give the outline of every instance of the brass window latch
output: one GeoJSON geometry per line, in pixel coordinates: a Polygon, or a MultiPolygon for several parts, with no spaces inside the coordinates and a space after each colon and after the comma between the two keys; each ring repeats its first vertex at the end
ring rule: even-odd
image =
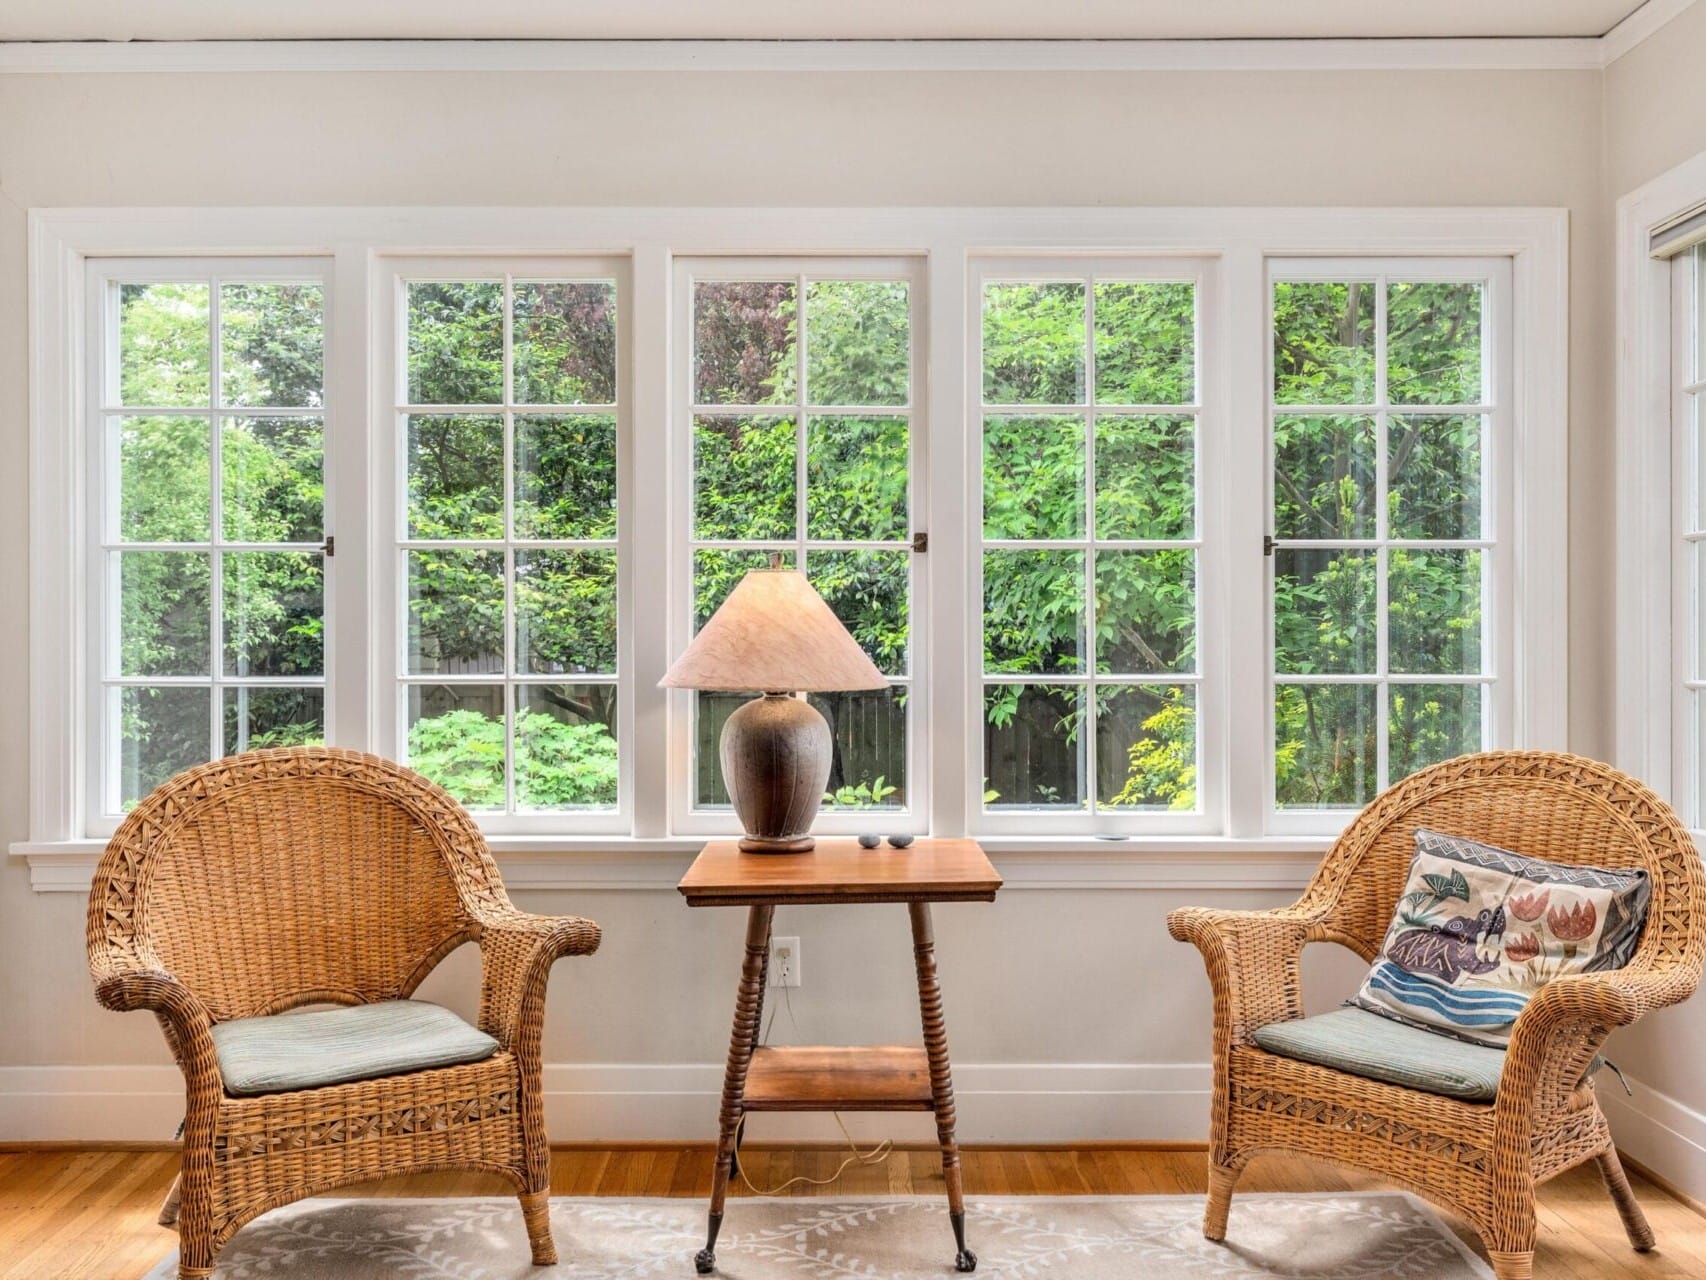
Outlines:
{"type": "Polygon", "coordinates": [[[928,553],[928,532],[915,532],[912,537],[911,550],[917,553],[928,553]]]}

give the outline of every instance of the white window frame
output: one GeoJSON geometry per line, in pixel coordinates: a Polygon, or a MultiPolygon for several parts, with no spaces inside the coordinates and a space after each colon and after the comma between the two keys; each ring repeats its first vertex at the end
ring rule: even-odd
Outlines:
{"type": "MultiPolygon", "coordinates": [[[[925,261],[917,255],[862,256],[813,254],[785,256],[680,256],[673,263],[670,471],[681,495],[672,513],[672,580],[683,585],[668,594],[670,653],[683,652],[693,635],[693,420],[697,415],[693,392],[695,367],[694,286],[697,282],[796,281],[802,314],[809,280],[904,281],[908,286],[909,330],[909,395],[906,405],[866,407],[875,413],[907,414],[909,431],[909,497],[911,532],[927,532],[930,526],[927,457],[929,399],[925,261]]],[[[930,637],[930,553],[910,552],[909,651],[906,677],[894,680],[907,685],[906,805],[863,812],[822,807],[812,827],[819,834],[851,834],[877,829],[886,834],[926,832],[930,794],[929,737],[922,727],[928,704],[930,637]]],[[[740,833],[732,807],[701,808],[695,804],[693,754],[697,731],[697,698],[692,690],[676,690],[670,695],[669,784],[674,833],[709,836],[740,833]]],[[[797,558],[814,539],[805,536],[807,414],[835,413],[836,407],[806,404],[805,351],[801,352],[801,375],[794,402],[762,406],[714,406],[718,414],[752,411],[796,418],[796,528],[794,537],[765,540],[763,545],[786,546],[797,558]]]]}
{"type": "Polygon", "coordinates": [[[1706,248],[1696,245],[1670,260],[1672,311],[1671,378],[1672,548],[1672,737],[1671,802],[1692,830],[1706,828],[1702,791],[1702,710],[1706,705],[1706,598],[1701,582],[1706,573],[1706,489],[1700,468],[1706,461],[1706,353],[1706,248]]]}
{"type": "MultiPolygon", "coordinates": [[[[84,313],[87,322],[86,413],[78,427],[87,433],[84,480],[87,560],[83,572],[85,633],[79,640],[92,677],[84,698],[82,799],[84,828],[92,835],[111,835],[123,816],[109,801],[117,794],[120,744],[112,730],[113,694],[119,687],[189,687],[210,689],[210,743],[223,737],[223,690],[230,686],[319,687],[324,693],[324,716],[330,721],[338,636],[333,605],[335,557],[323,555],[324,656],[320,677],[232,677],[224,674],[224,602],[219,564],[224,554],[251,549],[250,545],[213,537],[222,503],[221,423],[232,418],[317,416],[322,424],[322,441],[331,441],[334,427],[322,373],[323,405],[274,408],[222,404],[221,326],[212,323],[221,285],[229,283],[313,283],[324,289],[323,352],[330,353],[329,317],[333,307],[329,260],[311,257],[164,257],[96,258],[88,271],[84,313]],[[210,611],[209,672],[204,676],[120,676],[116,664],[119,581],[108,565],[112,552],[150,551],[154,545],[121,539],[108,520],[117,503],[118,459],[107,429],[108,420],[122,416],[204,417],[209,424],[210,526],[206,547],[212,563],[208,586],[210,611]],[[210,292],[209,402],[192,406],[125,405],[119,395],[119,288],[125,284],[204,283],[210,292]]],[[[329,467],[325,472],[324,536],[330,536],[330,515],[336,487],[329,467]]],[[[291,549],[309,551],[326,546],[322,543],[290,545],[291,549]]]]}
{"type": "MultiPolygon", "coordinates": [[[[1681,555],[1686,489],[1676,463],[1680,446],[1683,368],[1679,361],[1688,301],[1676,262],[1652,257],[1652,234],[1680,217],[1706,205],[1706,151],[1619,198],[1616,218],[1617,317],[1615,751],[1617,764],[1684,808],[1696,785],[1693,735],[1685,713],[1685,650],[1693,629],[1681,555]]],[[[1699,838],[1706,838],[1706,813],[1682,813],[1699,838]]]]}
{"type": "MultiPolygon", "coordinates": [[[[1377,526],[1371,537],[1322,543],[1327,547],[1355,546],[1377,555],[1376,668],[1375,674],[1276,675],[1274,596],[1275,557],[1269,555],[1264,585],[1265,676],[1268,680],[1265,785],[1266,829],[1279,834],[1339,830],[1359,810],[1277,806],[1275,689],[1282,684],[1371,685],[1376,689],[1377,751],[1375,782],[1389,774],[1389,690],[1396,685],[1476,684],[1482,686],[1482,740],[1490,748],[1514,743],[1514,696],[1510,677],[1515,653],[1515,611],[1502,603],[1514,599],[1514,575],[1506,566],[1515,539],[1516,475],[1512,403],[1514,390],[1510,259],[1359,257],[1349,258],[1274,258],[1269,261],[1265,314],[1272,332],[1274,285],[1287,281],[1356,281],[1375,285],[1375,397],[1369,405],[1327,406],[1274,403],[1273,341],[1266,342],[1268,385],[1264,443],[1265,527],[1271,535],[1274,506],[1273,432],[1276,417],[1353,413],[1374,419],[1376,484],[1383,500],[1377,504],[1377,526]],[[1389,679],[1388,592],[1385,552],[1394,545],[1481,550],[1481,673],[1389,679]],[[1483,417],[1481,534],[1479,538],[1417,541],[1390,538],[1387,507],[1389,421],[1392,415],[1432,409],[1438,416],[1473,415],[1483,417]],[[1482,283],[1483,397],[1480,403],[1453,406],[1391,405],[1387,385],[1387,284],[1413,282],[1482,283]]],[[[1314,544],[1275,536],[1275,550],[1314,544]]]]}
{"type": "Polygon", "coordinates": [[[965,737],[970,829],[976,835],[1017,836],[1046,832],[1069,836],[1200,835],[1222,830],[1225,822],[1224,713],[1228,668],[1233,661],[1222,618],[1227,492],[1223,379],[1210,376],[1224,359],[1217,306],[1216,261],[1202,256],[1045,255],[983,255],[973,259],[967,276],[966,453],[970,463],[965,504],[971,553],[966,564],[968,616],[980,622],[967,639],[967,704],[971,719],[965,737]],[[1196,556],[1196,668],[1192,673],[1143,680],[1095,675],[1093,659],[1083,674],[986,677],[983,665],[983,429],[985,416],[1041,414],[1051,410],[1086,420],[1085,476],[1086,532],[1079,540],[1048,540],[1050,546],[1085,550],[1086,630],[1091,633],[1094,571],[1091,565],[1095,500],[1095,425],[1098,416],[1191,416],[1195,422],[1195,530],[1192,539],[1131,542],[1132,547],[1192,548],[1196,556]],[[1193,813],[1094,807],[1096,761],[1095,731],[1087,712],[1083,743],[1086,802],[1080,810],[990,809],[982,803],[985,744],[985,689],[991,683],[1082,687],[1089,700],[1098,684],[1155,686],[1176,683],[1194,686],[1197,703],[1197,806],[1193,813]],[[1094,305],[1090,282],[1185,282],[1194,285],[1196,309],[1195,396],[1190,404],[1158,406],[1097,405],[1094,395],[1094,326],[1087,325],[1084,406],[985,405],[983,399],[983,299],[990,283],[1085,283],[1087,316],[1094,305]]]}
{"type": "MultiPolygon", "coordinates": [[[[478,812],[481,829],[498,836],[547,834],[571,829],[584,834],[627,834],[632,828],[635,785],[631,745],[634,738],[634,700],[622,686],[631,683],[636,608],[646,615],[643,625],[661,621],[650,601],[636,601],[630,543],[634,522],[630,281],[628,258],[609,254],[514,255],[389,255],[379,262],[376,297],[390,300],[371,315],[377,359],[370,472],[380,526],[374,538],[384,546],[370,560],[374,601],[389,601],[389,607],[371,607],[373,691],[371,750],[406,763],[407,685],[457,682],[406,674],[407,610],[403,564],[406,533],[407,366],[406,289],[410,282],[502,281],[504,286],[504,401],[484,406],[418,406],[441,412],[452,407],[469,414],[513,416],[511,380],[513,282],[614,280],[617,294],[616,328],[617,518],[617,675],[610,677],[565,676],[548,679],[517,675],[512,647],[516,620],[513,573],[505,571],[506,672],[461,682],[503,686],[507,709],[513,710],[514,690],[524,684],[617,683],[618,800],[615,809],[551,812],[478,812]]],[[[512,432],[506,427],[504,494],[506,512],[513,510],[512,432]]],[[[506,733],[506,791],[514,792],[513,733],[506,733]]],[[[502,541],[508,565],[516,539],[502,541]]]]}
{"type": "MultiPolygon", "coordinates": [[[[102,842],[82,807],[85,700],[85,433],[66,429],[83,419],[86,390],[86,279],[93,258],[161,256],[329,257],[333,263],[327,361],[329,471],[369,477],[358,491],[339,486],[326,527],[337,535],[336,582],[328,588],[340,624],[328,740],[344,746],[380,744],[378,710],[392,691],[378,678],[371,629],[346,625],[380,595],[369,577],[388,529],[379,515],[391,498],[373,488],[371,460],[384,420],[379,327],[391,303],[382,283],[390,257],[607,255],[627,259],[631,272],[632,458],[670,457],[672,261],[677,257],[801,254],[922,258],[926,284],[926,471],[931,597],[923,711],[931,742],[926,830],[944,835],[976,829],[968,802],[969,664],[979,652],[967,573],[971,547],[967,387],[969,270],[981,257],[1078,255],[1214,259],[1203,309],[1224,317],[1220,344],[1237,356],[1205,367],[1202,395],[1224,406],[1229,450],[1259,449],[1265,403],[1265,330],[1266,259],[1275,256],[1509,256],[1513,264],[1515,457],[1521,474],[1511,572],[1522,630],[1515,638],[1512,745],[1563,747],[1567,719],[1564,483],[1568,372],[1567,215],[1558,209],[970,208],[436,208],[36,209],[30,218],[31,539],[30,837],[12,846],[41,888],[78,889],[102,842]]],[[[654,685],[675,654],[667,627],[630,619],[634,800],[629,834],[568,829],[492,835],[513,885],[634,887],[671,885],[700,837],[671,826],[669,698],[654,685]]],[[[1294,884],[1328,837],[1269,833],[1260,810],[1226,788],[1218,827],[1104,843],[1090,835],[1039,830],[983,837],[1013,884],[1294,884]]],[[[1226,474],[1226,572],[1200,608],[1223,615],[1263,592],[1263,480],[1256,467],[1226,474]]],[[[1266,769],[1262,627],[1238,627],[1244,655],[1226,670],[1224,764],[1231,776],[1266,769]]],[[[673,463],[662,483],[633,486],[631,541],[636,564],[671,567],[682,470],[673,463]]],[[[684,598],[686,583],[666,582],[668,599],[684,598]]]]}

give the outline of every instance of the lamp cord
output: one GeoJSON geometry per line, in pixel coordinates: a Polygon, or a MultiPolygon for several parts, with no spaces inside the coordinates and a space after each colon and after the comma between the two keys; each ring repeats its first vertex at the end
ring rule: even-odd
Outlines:
{"type": "MultiPolygon", "coordinates": [[[[755,1185],[747,1175],[744,1162],[737,1160],[737,1170],[742,1181],[750,1192],[761,1197],[776,1196],[796,1185],[828,1186],[838,1181],[852,1165],[872,1166],[885,1162],[895,1151],[892,1139],[884,1139],[868,1152],[861,1151],[849,1131],[839,1112],[831,1112],[848,1145],[851,1152],[829,1178],[820,1179],[799,1175],[769,1189],[762,1189],[755,1185]]],[[[774,1005],[761,1040],[761,1045],[767,1045],[780,1007],[774,1005]]],[[[782,987],[791,1026],[798,1028],[791,1005],[790,988],[782,987]]],[[[747,1117],[744,1111],[737,1125],[735,1140],[737,1150],[747,1117]]]]}

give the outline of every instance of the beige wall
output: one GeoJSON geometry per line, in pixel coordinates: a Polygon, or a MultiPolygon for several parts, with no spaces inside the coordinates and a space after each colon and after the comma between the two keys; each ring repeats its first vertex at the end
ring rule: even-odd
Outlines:
{"type": "MultiPolygon", "coordinates": [[[[1600,179],[1601,75],[1589,71],[1452,73],[884,74],[46,76],[0,76],[0,457],[0,597],[12,608],[0,648],[0,843],[26,836],[27,584],[25,214],[31,207],[107,205],[894,204],[1564,206],[1572,214],[1570,745],[1593,754],[1609,753],[1610,574],[1609,201],[1600,179]]],[[[941,912],[943,961],[957,1056],[963,1062],[1204,1063],[1208,1052],[1208,991],[1194,955],[1165,938],[1163,911],[1182,899],[1266,906],[1279,897],[1257,892],[1027,892],[941,912]]],[[[552,1062],[712,1062],[721,1056],[739,927],[734,913],[686,911],[673,893],[528,894],[527,907],[591,913],[607,927],[605,951],[561,968],[545,1046],[552,1062]]],[[[0,1064],[161,1063],[166,1057],[152,1021],[97,1010],[83,972],[81,903],[69,895],[34,895],[18,864],[0,866],[0,1064]]],[[[785,930],[803,935],[807,984],[792,1002],[804,1035],[904,1035],[910,987],[899,914],[840,909],[797,913],[785,930]]],[[[1316,999],[1326,1002],[1350,974],[1342,964],[1316,999]]],[[[472,970],[458,958],[449,974],[466,985],[472,970]]]]}
{"type": "MultiPolygon", "coordinates": [[[[1605,76],[1604,145],[1608,200],[1615,201],[1706,149],[1706,5],[1697,3],[1667,25],[1658,34],[1609,67],[1605,76]]],[[[1698,1113],[1706,1113],[1706,1079],[1698,1065],[1706,1059],[1706,996],[1643,1021],[1625,1037],[1626,1042],[1614,1055],[1622,1067],[1645,1084],[1698,1113]]],[[[1607,256],[1617,252],[1607,227],[1607,256]]],[[[1706,1172],[1706,1156],[1698,1162],[1706,1172]]]]}

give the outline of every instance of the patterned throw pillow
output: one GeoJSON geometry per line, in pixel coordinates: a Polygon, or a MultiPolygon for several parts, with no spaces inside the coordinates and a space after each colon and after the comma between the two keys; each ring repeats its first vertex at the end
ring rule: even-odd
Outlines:
{"type": "Polygon", "coordinates": [[[1627,964],[1638,943],[1651,893],[1647,873],[1563,865],[1526,857],[1466,839],[1418,829],[1416,851],[1403,895],[1372,969],[1351,1004],[1392,1019],[1478,1043],[1505,1047],[1518,1015],[1542,985],[1559,975],[1618,969],[1627,964]]]}

